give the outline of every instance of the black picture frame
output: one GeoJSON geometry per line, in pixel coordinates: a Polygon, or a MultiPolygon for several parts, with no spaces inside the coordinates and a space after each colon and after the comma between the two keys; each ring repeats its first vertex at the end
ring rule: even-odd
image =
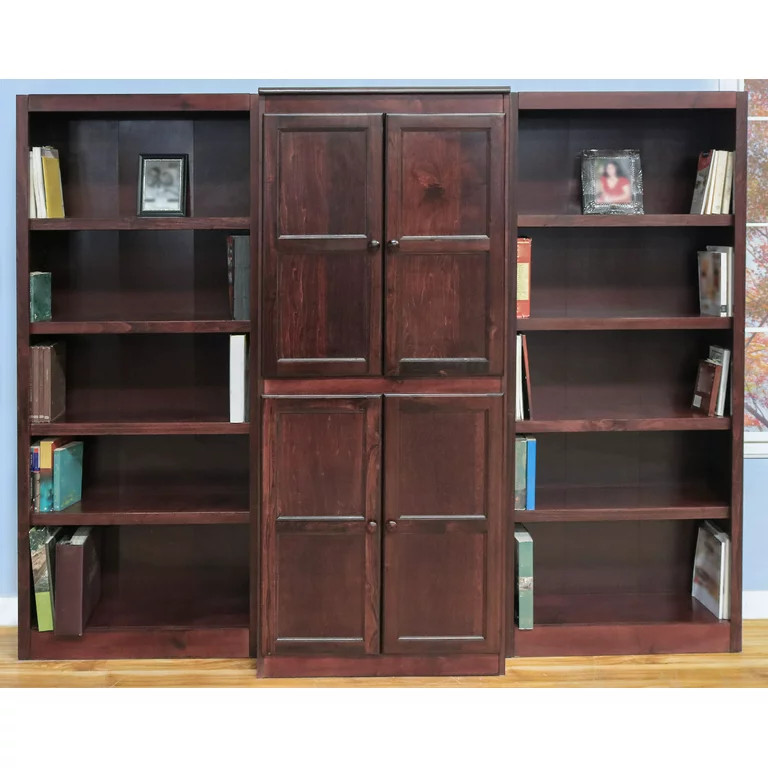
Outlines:
{"type": "Polygon", "coordinates": [[[604,150],[591,149],[581,151],[582,166],[581,170],[582,182],[583,214],[643,214],[643,182],[639,149],[604,150]]]}
{"type": "Polygon", "coordinates": [[[187,192],[188,154],[141,154],[139,156],[139,164],[137,202],[137,215],[143,217],[183,217],[187,215],[187,192]]]}

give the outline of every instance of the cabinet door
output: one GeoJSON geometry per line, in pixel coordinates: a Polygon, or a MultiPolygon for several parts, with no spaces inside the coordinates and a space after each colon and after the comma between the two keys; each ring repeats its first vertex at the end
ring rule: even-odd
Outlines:
{"type": "Polygon", "coordinates": [[[385,372],[390,375],[501,374],[503,367],[505,200],[504,116],[500,114],[474,115],[387,115],[386,325],[385,372]]]}
{"type": "Polygon", "coordinates": [[[445,397],[385,397],[385,455],[383,613],[382,632],[384,653],[498,652],[500,647],[501,557],[501,435],[502,403],[500,395],[445,397]]]}
{"type": "Polygon", "coordinates": [[[263,468],[262,549],[263,653],[298,653],[371,654],[379,652],[380,510],[380,396],[347,398],[265,398],[263,468]]]}
{"type": "Polygon", "coordinates": [[[263,319],[264,369],[265,376],[366,375],[381,372],[381,252],[382,224],[382,114],[326,115],[265,115],[265,145],[263,319]]]}

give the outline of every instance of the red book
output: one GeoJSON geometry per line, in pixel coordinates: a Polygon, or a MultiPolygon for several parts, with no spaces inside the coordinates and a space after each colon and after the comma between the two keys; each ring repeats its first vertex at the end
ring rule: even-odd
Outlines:
{"type": "Polygon", "coordinates": [[[530,317],[530,286],[532,242],[531,238],[525,238],[521,237],[517,239],[517,293],[516,310],[518,318],[526,318],[530,317]]]}

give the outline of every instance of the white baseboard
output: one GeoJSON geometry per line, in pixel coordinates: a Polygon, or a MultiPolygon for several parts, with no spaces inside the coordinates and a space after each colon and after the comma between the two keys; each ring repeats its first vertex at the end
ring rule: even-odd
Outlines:
{"type": "Polygon", "coordinates": [[[768,618],[768,591],[749,590],[743,592],[742,601],[743,599],[742,610],[743,619],[764,619],[768,618]]]}
{"type": "Polygon", "coordinates": [[[18,618],[18,602],[16,597],[0,597],[0,626],[16,626],[18,618]]]}

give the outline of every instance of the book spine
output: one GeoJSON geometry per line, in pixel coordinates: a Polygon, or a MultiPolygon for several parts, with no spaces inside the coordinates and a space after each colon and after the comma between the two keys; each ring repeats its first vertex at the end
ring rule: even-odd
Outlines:
{"type": "Polygon", "coordinates": [[[733,182],[733,175],[735,152],[727,152],[725,179],[721,212],[725,214],[731,213],[731,205],[733,182]]]}
{"type": "Polygon", "coordinates": [[[531,238],[517,238],[517,289],[516,312],[518,318],[526,318],[530,317],[530,291],[532,244],[531,238]]]}
{"type": "Polygon", "coordinates": [[[42,160],[41,147],[32,147],[33,156],[32,165],[36,206],[37,218],[46,218],[47,216],[43,183],[42,160]]]}
{"type": "Polygon", "coordinates": [[[63,192],[58,151],[51,146],[43,146],[41,150],[42,169],[45,195],[47,216],[51,218],[64,218],[63,192]]]}
{"type": "Polygon", "coordinates": [[[722,210],[723,197],[725,180],[725,173],[727,161],[727,153],[720,150],[716,150],[715,175],[712,192],[711,211],[712,214],[720,214],[722,210]]]}
{"type": "Polygon", "coordinates": [[[515,568],[516,600],[516,617],[518,630],[532,630],[534,626],[534,584],[533,561],[533,541],[524,526],[517,524],[516,529],[516,549],[515,568]]]}
{"type": "Polygon", "coordinates": [[[51,272],[36,272],[30,274],[30,322],[37,322],[52,320],[51,309],[51,272]]]}
{"type": "Polygon", "coordinates": [[[32,150],[29,150],[29,157],[28,180],[29,204],[29,217],[32,219],[37,218],[37,212],[35,196],[34,181],[34,155],[32,150]]]}
{"type": "Polygon", "coordinates": [[[535,509],[536,471],[536,453],[537,451],[536,438],[527,436],[526,441],[527,454],[526,459],[526,509],[531,510],[535,509]]]}
{"type": "Polygon", "coordinates": [[[82,475],[84,447],[82,441],[74,441],[54,450],[53,465],[53,511],[58,512],[63,510],[80,501],[82,497],[82,475]]]}
{"type": "Polygon", "coordinates": [[[248,235],[233,236],[234,242],[234,320],[248,321],[250,317],[250,239],[248,235]]]}
{"type": "Polygon", "coordinates": [[[54,421],[65,414],[66,400],[65,365],[66,348],[64,342],[58,342],[52,346],[50,354],[50,366],[51,370],[50,377],[50,421],[54,421]]]}
{"type": "Polygon", "coordinates": [[[525,437],[515,437],[515,493],[514,506],[515,510],[526,510],[526,494],[527,472],[526,462],[527,460],[527,442],[525,437]]]}
{"type": "Polygon", "coordinates": [[[697,173],[690,214],[703,214],[705,211],[704,206],[709,180],[711,164],[711,152],[702,152],[699,157],[697,173]]]}
{"type": "Polygon", "coordinates": [[[84,546],[74,546],[67,542],[61,542],[56,545],[55,578],[55,615],[54,634],[65,636],[83,636],[83,608],[84,546]]]}
{"type": "Polygon", "coordinates": [[[527,336],[522,333],[522,354],[523,376],[524,385],[523,390],[523,415],[526,420],[532,418],[532,403],[531,382],[527,341],[527,336]]]}
{"type": "Polygon", "coordinates": [[[245,423],[245,407],[246,389],[245,385],[246,371],[246,338],[244,334],[230,335],[230,423],[245,423]]]}
{"type": "Polygon", "coordinates": [[[230,317],[235,320],[234,289],[234,272],[235,268],[234,247],[234,236],[230,235],[226,237],[227,272],[229,308],[230,317]]]}
{"type": "Polygon", "coordinates": [[[720,317],[729,317],[730,291],[729,259],[727,253],[721,252],[715,254],[715,258],[719,260],[720,264],[720,317]]]}
{"type": "Polygon", "coordinates": [[[36,607],[38,631],[52,631],[54,626],[53,607],[52,580],[49,565],[48,549],[46,545],[48,534],[47,528],[32,528],[29,533],[29,539],[32,570],[32,576],[36,607]]]}

